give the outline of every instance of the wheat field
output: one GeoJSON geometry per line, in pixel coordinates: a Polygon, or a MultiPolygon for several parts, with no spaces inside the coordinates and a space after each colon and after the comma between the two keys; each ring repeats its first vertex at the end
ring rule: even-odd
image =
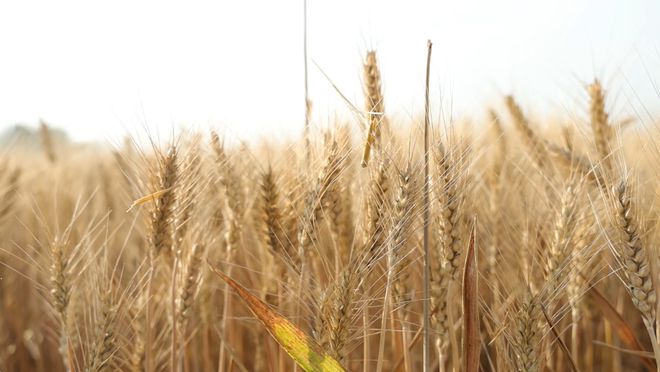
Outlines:
{"type": "Polygon", "coordinates": [[[316,123],[296,141],[245,143],[222,136],[222,131],[182,132],[163,141],[140,143],[129,138],[120,146],[70,144],[57,139],[48,124],[42,123],[39,150],[7,147],[0,158],[0,371],[342,371],[422,371],[426,360],[430,371],[608,371],[657,370],[655,358],[660,354],[656,286],[660,277],[658,213],[660,162],[659,134],[654,123],[609,115],[610,98],[598,79],[585,84],[572,121],[561,122],[532,115],[510,95],[484,109],[484,120],[443,122],[430,118],[429,148],[425,153],[424,118],[397,121],[387,110],[375,51],[364,57],[364,101],[356,122],[316,123]]]}

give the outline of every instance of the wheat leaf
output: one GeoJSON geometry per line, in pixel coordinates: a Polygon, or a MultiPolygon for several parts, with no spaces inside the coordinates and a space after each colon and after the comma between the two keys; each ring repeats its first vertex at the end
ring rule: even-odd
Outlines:
{"type": "Polygon", "coordinates": [[[344,371],[343,367],[334,359],[330,356],[309,336],[288,320],[273,310],[265,303],[253,295],[246,289],[236,282],[215,268],[209,263],[211,270],[230,286],[243,300],[252,312],[264,325],[270,334],[304,371],[313,372],[339,372],[344,371]]]}

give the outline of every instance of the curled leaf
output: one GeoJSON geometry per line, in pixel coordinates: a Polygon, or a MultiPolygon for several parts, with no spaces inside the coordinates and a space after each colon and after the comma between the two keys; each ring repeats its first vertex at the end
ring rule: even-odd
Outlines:
{"type": "Polygon", "coordinates": [[[147,195],[135,200],[129,207],[126,212],[132,211],[131,210],[136,207],[155,200],[159,198],[167,192],[171,190],[171,188],[167,188],[165,189],[159,190],[151,194],[147,195]]]}

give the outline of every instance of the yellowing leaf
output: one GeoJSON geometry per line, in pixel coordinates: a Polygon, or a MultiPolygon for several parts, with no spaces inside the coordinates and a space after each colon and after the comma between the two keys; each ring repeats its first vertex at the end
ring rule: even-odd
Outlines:
{"type": "Polygon", "coordinates": [[[127,210],[128,213],[131,210],[135,207],[141,205],[159,198],[167,192],[170,191],[170,187],[166,189],[160,190],[153,193],[140,198],[134,201],[131,205],[127,210]]]}
{"type": "MultiPolygon", "coordinates": [[[[369,126],[366,140],[363,154],[363,158],[361,164],[362,167],[366,167],[368,164],[370,156],[372,146],[373,146],[377,138],[378,127],[380,124],[378,120],[372,119],[369,126]]],[[[368,115],[373,115],[378,114],[370,112],[368,115]]]]}
{"type": "Polygon", "coordinates": [[[341,365],[324,351],[313,339],[285,318],[273,310],[265,303],[253,295],[239,284],[221,272],[214,268],[209,263],[211,269],[239,295],[257,318],[263,323],[270,334],[304,371],[315,372],[336,372],[345,371],[341,365]]]}

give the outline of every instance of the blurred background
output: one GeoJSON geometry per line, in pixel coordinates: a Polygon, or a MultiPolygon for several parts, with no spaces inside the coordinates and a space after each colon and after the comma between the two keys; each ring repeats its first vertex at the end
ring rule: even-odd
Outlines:
{"type": "MultiPolygon", "coordinates": [[[[266,1],[43,1],[0,1],[0,132],[31,131],[42,119],[74,140],[108,140],[115,143],[128,133],[164,137],[184,126],[202,129],[217,127],[238,138],[250,140],[268,136],[282,139],[299,134],[304,124],[303,28],[303,0],[278,2],[266,1]]],[[[612,114],[637,117],[647,123],[660,107],[660,95],[656,83],[660,76],[660,0],[583,0],[523,1],[516,0],[388,1],[307,1],[308,27],[309,93],[313,104],[313,126],[322,127],[336,119],[355,120],[323,72],[354,105],[362,107],[361,66],[365,51],[376,48],[382,70],[386,112],[406,121],[422,112],[426,39],[435,42],[431,78],[435,122],[483,116],[487,106],[500,104],[502,94],[513,93],[530,113],[570,118],[582,114],[580,107],[586,107],[585,85],[598,76],[608,90],[612,114]]]]}

